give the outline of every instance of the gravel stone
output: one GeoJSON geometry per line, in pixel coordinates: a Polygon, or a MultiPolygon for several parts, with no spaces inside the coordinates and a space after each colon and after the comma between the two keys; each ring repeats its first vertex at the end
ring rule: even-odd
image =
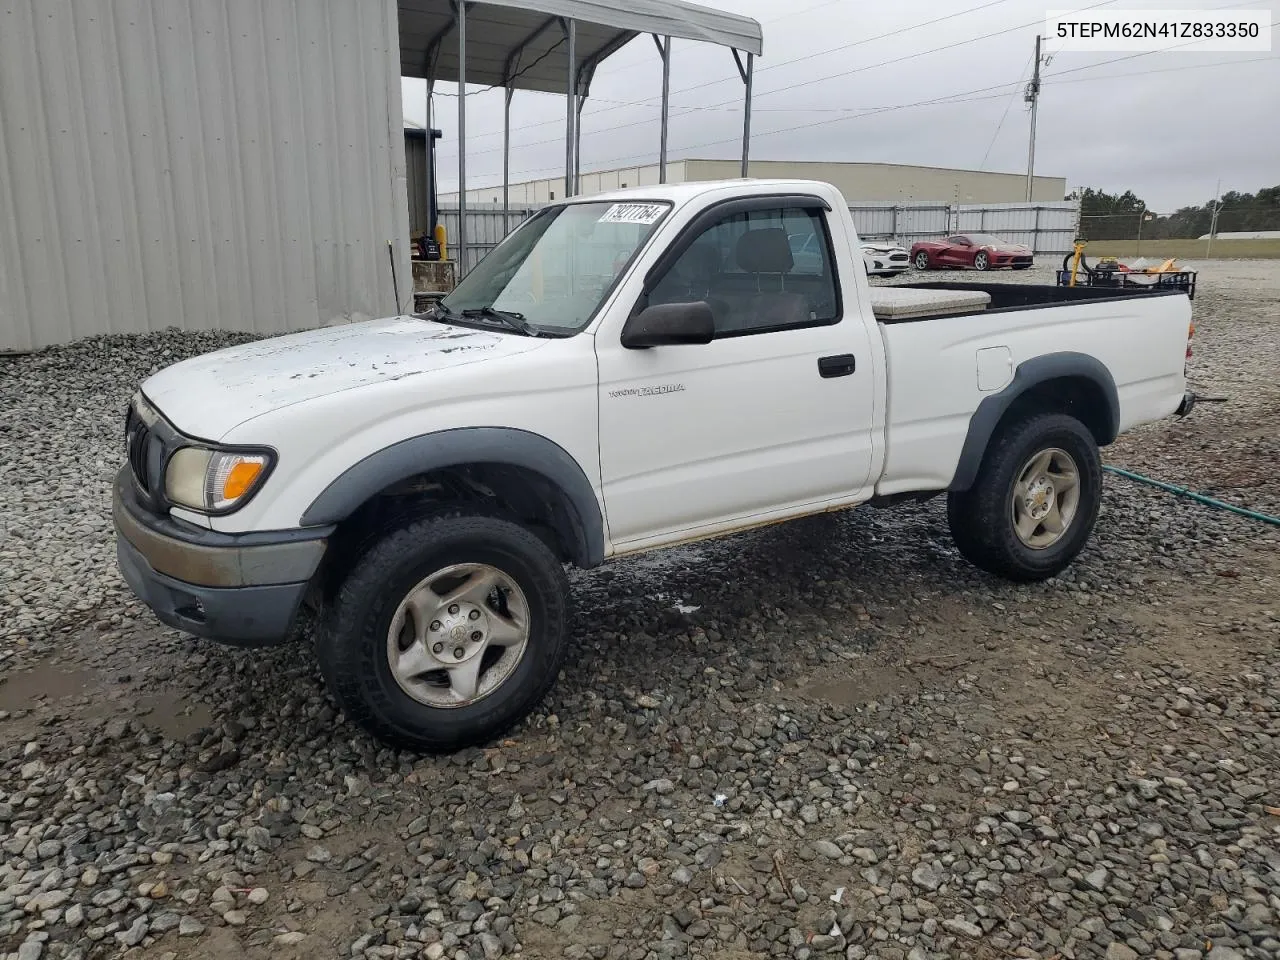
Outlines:
{"type": "Polygon", "coordinates": [[[813,847],[816,853],[825,858],[831,860],[839,860],[844,855],[840,848],[833,842],[825,839],[821,839],[813,842],[813,847]]]}
{"type": "Polygon", "coordinates": [[[183,916],[180,921],[178,929],[180,937],[193,937],[201,935],[205,929],[204,925],[195,918],[187,916],[183,916]]]}
{"type": "Polygon", "coordinates": [[[1100,867],[1084,875],[1084,883],[1090,888],[1097,891],[1103,891],[1106,887],[1109,874],[1105,867],[1100,867]]]}
{"type": "Polygon", "coordinates": [[[955,918],[942,921],[942,926],[948,931],[959,936],[975,939],[982,937],[982,931],[979,926],[971,922],[962,919],[955,918]]]}
{"type": "MultiPolygon", "coordinates": [[[[0,761],[0,955],[57,960],[236,952],[251,959],[279,954],[468,960],[551,955],[587,960],[677,960],[705,956],[935,960],[953,956],[1250,960],[1280,958],[1276,894],[1276,719],[1280,714],[1280,534],[1272,528],[1108,474],[1095,537],[1070,569],[1043,584],[1013,585],[981,574],[960,560],[946,533],[946,498],[817,516],[570,573],[574,589],[570,657],[554,691],[532,716],[496,742],[452,756],[416,756],[371,742],[332,703],[317,677],[309,643],[242,652],[169,630],[129,593],[116,568],[110,509],[125,402],[151,370],[250,336],[173,330],[139,336],[112,335],[0,361],[0,462],[10,485],[0,532],[0,761]]],[[[1104,462],[1279,515],[1280,261],[1197,261],[1196,336],[1188,371],[1195,390],[1228,400],[1134,431],[1103,450],[1104,462]]],[[[1054,257],[1040,255],[1036,268],[996,280],[1051,283],[1054,257]]]]}
{"type": "Polygon", "coordinates": [[[921,864],[912,871],[911,878],[916,885],[930,892],[935,891],[940,887],[944,879],[930,864],[921,864]]]}

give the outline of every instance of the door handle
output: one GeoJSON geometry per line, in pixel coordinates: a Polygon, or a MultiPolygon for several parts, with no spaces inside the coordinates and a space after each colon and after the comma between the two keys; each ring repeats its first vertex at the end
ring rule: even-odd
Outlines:
{"type": "Polygon", "coordinates": [[[856,371],[856,357],[850,353],[818,358],[818,367],[821,378],[830,378],[851,375],[856,371]]]}

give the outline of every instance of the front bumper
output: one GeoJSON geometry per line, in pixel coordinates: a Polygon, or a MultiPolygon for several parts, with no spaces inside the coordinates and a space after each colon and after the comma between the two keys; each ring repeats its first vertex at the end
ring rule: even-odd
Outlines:
{"type": "Polygon", "coordinates": [[[116,477],[113,501],[113,522],[116,530],[118,567],[131,589],[165,624],[191,634],[238,646],[266,646],[286,640],[311,580],[324,556],[331,527],[243,534],[225,534],[202,529],[146,511],[138,502],[127,465],[116,477]]]}
{"type": "Polygon", "coordinates": [[[993,254],[990,262],[993,267],[1013,267],[1017,266],[1028,267],[1034,265],[1034,259],[1033,255],[1016,254],[993,254]]]}

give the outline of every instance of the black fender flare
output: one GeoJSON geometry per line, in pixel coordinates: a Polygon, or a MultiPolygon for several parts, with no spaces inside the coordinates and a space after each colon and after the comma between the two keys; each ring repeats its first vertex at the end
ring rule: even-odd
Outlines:
{"type": "Polygon", "coordinates": [[[1098,388],[1106,404],[1106,428],[1098,438],[1099,446],[1112,442],[1119,433],[1120,407],[1118,392],[1114,379],[1106,365],[1091,355],[1073,352],[1059,352],[1035,357],[1019,364],[1010,383],[1000,391],[984,398],[970,419],[968,430],[949,490],[962,492],[972,486],[992,436],[1004,415],[1017,399],[1031,389],[1048,381],[1067,378],[1086,379],[1098,388]]]}
{"type": "Polygon", "coordinates": [[[542,435],[519,429],[499,427],[469,427],[450,429],[405,439],[367,456],[334,479],[307,508],[300,521],[303,526],[331,525],[346,519],[373,496],[399,482],[429,471],[471,464],[491,464],[524,468],[543,476],[563,493],[570,507],[574,538],[574,560],[581,568],[594,567],[603,562],[605,553],[604,521],[596,494],[580,464],[562,447],[542,435]]]}

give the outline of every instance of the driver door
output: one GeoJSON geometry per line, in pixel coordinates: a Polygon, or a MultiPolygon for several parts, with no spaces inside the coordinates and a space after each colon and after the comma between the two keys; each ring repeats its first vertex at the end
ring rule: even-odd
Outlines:
{"type": "Polygon", "coordinates": [[[867,484],[872,460],[874,370],[868,331],[858,315],[854,291],[848,291],[848,317],[838,278],[855,276],[853,263],[836,264],[826,213],[815,197],[811,207],[795,207],[796,198],[759,197],[694,222],[675,244],[688,246],[647,287],[647,305],[705,300],[712,305],[716,329],[712,342],[629,349],[620,344],[621,325],[598,337],[601,478],[611,542],[621,553],[806,511],[811,505],[861,496],[867,484]],[[817,255],[800,260],[794,251],[809,249],[817,255]]]}
{"type": "Polygon", "coordinates": [[[972,263],[972,251],[968,238],[963,236],[947,237],[944,255],[946,263],[951,266],[965,266],[972,263]]]}

